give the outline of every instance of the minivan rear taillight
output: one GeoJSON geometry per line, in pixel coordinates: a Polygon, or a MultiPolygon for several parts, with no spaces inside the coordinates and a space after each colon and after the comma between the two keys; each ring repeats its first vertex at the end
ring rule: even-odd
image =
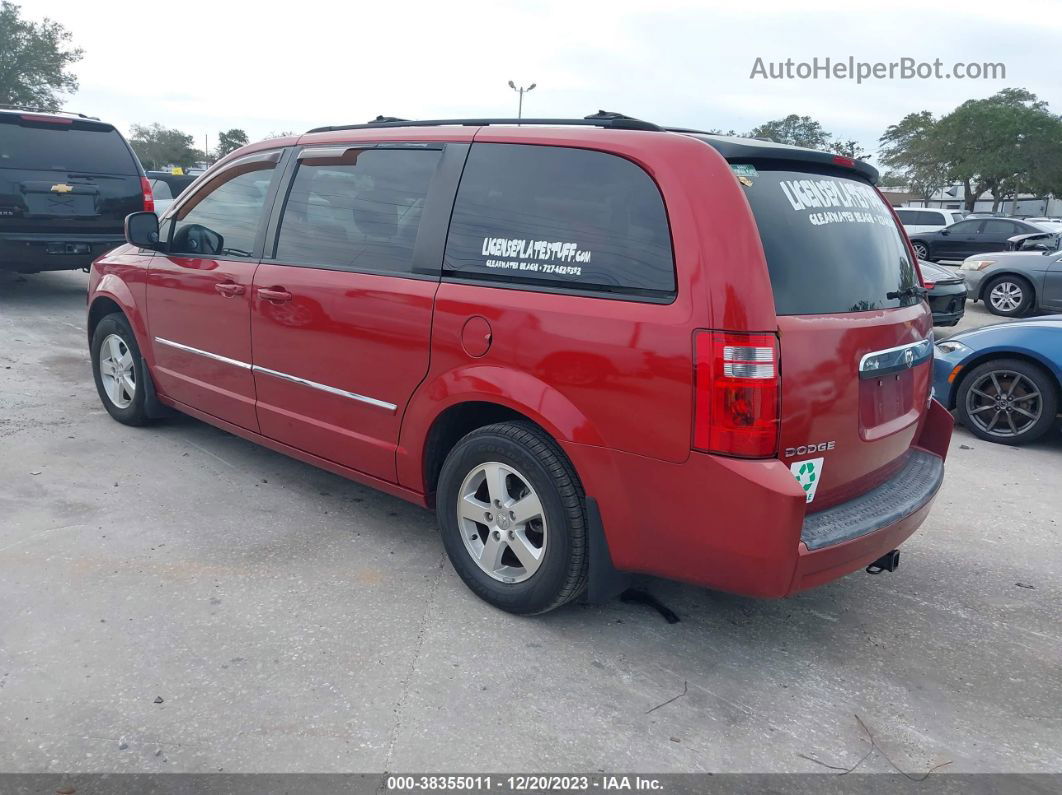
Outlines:
{"type": "Polygon", "coordinates": [[[141,177],[140,181],[143,197],[143,212],[154,212],[155,208],[150,182],[147,177],[141,177]]]}
{"type": "Polygon", "coordinates": [[[770,457],[777,453],[779,420],[780,382],[778,338],[772,334],[707,331],[697,331],[694,338],[695,368],[695,408],[693,448],[707,452],[749,458],[770,457]]]}

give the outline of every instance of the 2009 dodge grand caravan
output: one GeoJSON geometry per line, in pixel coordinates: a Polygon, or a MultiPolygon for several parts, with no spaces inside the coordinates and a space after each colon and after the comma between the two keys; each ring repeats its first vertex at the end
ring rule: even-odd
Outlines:
{"type": "Polygon", "coordinates": [[[909,242],[873,185],[872,167],[827,153],[664,128],[610,113],[579,120],[380,121],[257,143],[229,155],[198,180],[160,219],[143,212],[127,218],[127,244],[94,262],[89,297],[91,356],[100,398],[115,420],[138,425],[174,409],[328,470],[435,509],[451,563],[471,589],[495,606],[517,613],[546,612],[589,590],[591,599],[606,596],[626,572],[650,573],[747,595],[778,597],[823,583],[883,559],[923,523],[942,478],[952,418],[931,396],[932,323],[909,242]]]}

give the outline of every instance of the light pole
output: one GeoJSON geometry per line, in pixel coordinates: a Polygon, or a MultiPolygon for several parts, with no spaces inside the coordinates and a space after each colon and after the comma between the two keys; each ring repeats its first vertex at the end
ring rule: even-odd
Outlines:
{"type": "Polygon", "coordinates": [[[508,83],[509,87],[511,88],[519,94],[518,115],[518,120],[522,118],[522,106],[523,96],[525,92],[529,92],[535,88],[537,84],[533,83],[526,87],[520,86],[519,88],[511,79],[508,83]]]}

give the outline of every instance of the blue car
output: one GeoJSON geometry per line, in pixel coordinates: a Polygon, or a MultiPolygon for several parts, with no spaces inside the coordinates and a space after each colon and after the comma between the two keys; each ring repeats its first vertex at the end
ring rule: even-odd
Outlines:
{"type": "Polygon", "coordinates": [[[990,326],[959,333],[937,344],[934,365],[934,387],[936,398],[951,410],[955,410],[961,423],[981,439],[1012,445],[1024,444],[1038,439],[1054,427],[1062,397],[1062,315],[1051,315],[1008,324],[990,326]]]}

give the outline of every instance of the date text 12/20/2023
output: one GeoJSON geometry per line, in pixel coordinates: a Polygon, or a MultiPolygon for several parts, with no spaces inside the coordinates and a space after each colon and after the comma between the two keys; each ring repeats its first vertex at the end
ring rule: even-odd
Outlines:
{"type": "Polygon", "coordinates": [[[664,788],[663,782],[658,778],[635,775],[528,775],[389,775],[386,782],[386,792],[440,791],[489,791],[512,792],[570,791],[648,791],[661,792],[664,788]]]}

